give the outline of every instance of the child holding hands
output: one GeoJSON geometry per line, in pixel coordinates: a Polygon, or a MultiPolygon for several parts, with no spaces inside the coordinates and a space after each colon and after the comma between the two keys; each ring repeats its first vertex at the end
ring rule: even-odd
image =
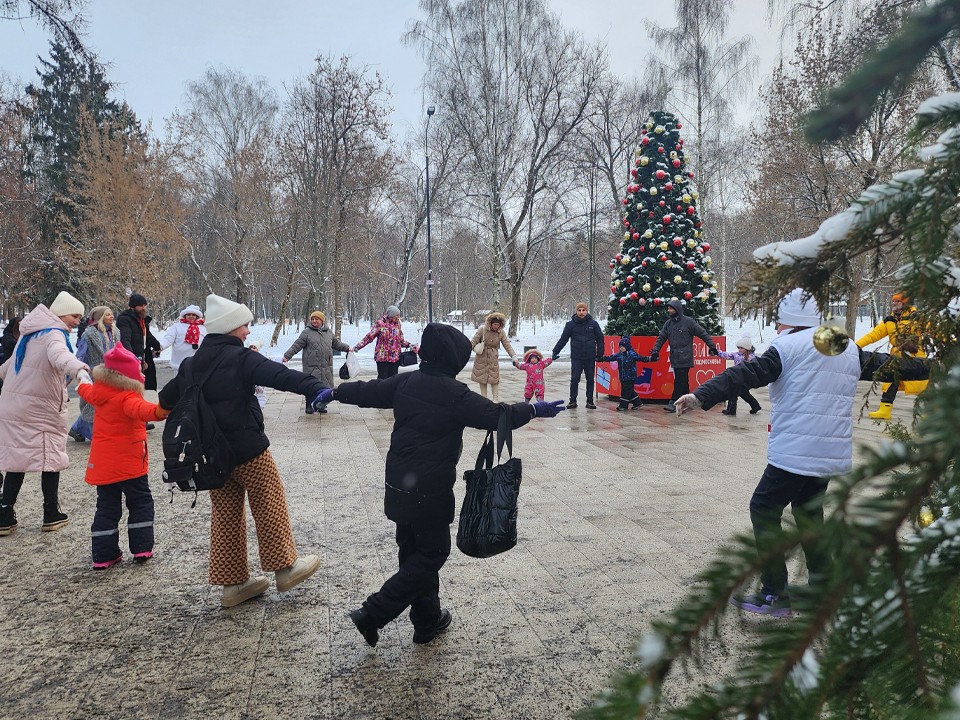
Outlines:
{"type": "Polygon", "coordinates": [[[640,408],[643,403],[636,391],[635,387],[637,375],[637,362],[649,363],[651,358],[639,354],[632,347],[629,336],[623,336],[619,342],[620,353],[602,356],[598,361],[605,362],[617,362],[619,379],[621,387],[620,394],[620,402],[616,411],[627,411],[631,402],[634,408],[640,408]]]}
{"type": "MultiPolygon", "coordinates": [[[[745,336],[736,342],[737,352],[732,353],[721,351],[718,353],[719,357],[729,360],[733,360],[735,366],[749,361],[755,357],[755,350],[750,336],[745,336]]],[[[756,414],[762,409],[759,403],[754,396],[750,393],[748,389],[738,396],[750,405],[750,414],[756,414]]],[[[722,412],[722,414],[735,417],[737,409],[737,396],[731,399],[727,400],[726,407],[722,412]]]]}
{"type": "Polygon", "coordinates": [[[80,374],[77,393],[94,408],[95,420],[90,454],[85,477],[86,482],[97,487],[97,505],[91,529],[93,568],[100,571],[121,562],[123,556],[119,546],[119,525],[125,496],[129,514],[127,523],[129,548],[136,562],[144,562],[153,556],[154,538],[154,503],[148,480],[148,462],[146,422],[165,419],[169,412],[144,399],[144,379],[140,360],[119,343],[104,355],[103,364],[93,368],[93,378],[83,370],[80,374]]]}
{"type": "Polygon", "coordinates": [[[545,396],[544,370],[553,363],[553,358],[545,358],[537,349],[531,349],[524,353],[522,362],[514,362],[515,367],[526,372],[527,376],[524,388],[524,398],[528,403],[535,396],[537,401],[542,402],[545,396]]]}

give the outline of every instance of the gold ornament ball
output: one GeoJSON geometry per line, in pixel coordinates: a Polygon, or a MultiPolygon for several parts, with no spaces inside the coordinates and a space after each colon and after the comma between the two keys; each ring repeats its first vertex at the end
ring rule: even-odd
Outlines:
{"type": "Polygon", "coordinates": [[[616,287],[620,287],[622,283],[622,281],[621,280],[617,280],[614,282],[614,286],[616,287]]]}
{"type": "Polygon", "coordinates": [[[678,275],[673,278],[674,285],[675,284],[679,285],[682,281],[682,277],[678,275]]]}
{"type": "Polygon", "coordinates": [[[642,157],[643,153],[643,152],[642,148],[637,148],[635,151],[635,156],[639,158],[640,157],[642,157]]]}
{"type": "Polygon", "coordinates": [[[632,236],[630,232],[625,232],[624,235],[624,240],[630,240],[632,236]]]}
{"type": "Polygon", "coordinates": [[[641,166],[647,166],[649,163],[649,158],[645,156],[644,156],[640,158],[640,162],[641,166]]]}
{"type": "Polygon", "coordinates": [[[679,184],[684,181],[683,180],[682,176],[678,174],[674,176],[674,182],[678,184],[679,184]]]}
{"type": "Polygon", "coordinates": [[[631,257],[629,256],[624,256],[621,260],[621,264],[625,266],[629,264],[631,261],[631,257]]]}
{"type": "Polygon", "coordinates": [[[654,131],[657,134],[662,134],[665,130],[664,126],[660,125],[657,125],[654,131]]]}
{"type": "Polygon", "coordinates": [[[710,279],[710,274],[705,272],[701,274],[701,277],[704,282],[708,282],[710,279]]]}
{"type": "Polygon", "coordinates": [[[644,292],[649,292],[651,288],[651,284],[647,283],[643,285],[642,288],[644,292]]]}
{"type": "Polygon", "coordinates": [[[645,123],[644,127],[649,130],[650,128],[651,130],[654,126],[652,121],[649,121],[645,123]]]}
{"type": "Polygon", "coordinates": [[[686,241],[686,244],[688,248],[694,248],[696,245],[696,241],[691,238],[686,241]]]}
{"type": "Polygon", "coordinates": [[[676,159],[677,157],[677,153],[676,151],[672,151],[669,153],[669,157],[672,159],[676,159]]]}
{"type": "Polygon", "coordinates": [[[642,234],[644,238],[648,239],[652,238],[653,234],[652,230],[648,229],[642,234]]]}
{"type": "Polygon", "coordinates": [[[818,327],[814,333],[813,342],[817,350],[824,355],[829,356],[833,356],[840,355],[847,349],[850,339],[845,330],[834,324],[830,323],[826,323],[818,327]]]}
{"type": "Polygon", "coordinates": [[[667,269],[674,267],[672,261],[668,259],[669,260],[666,260],[664,264],[667,269]]]}
{"type": "Polygon", "coordinates": [[[659,193],[656,187],[652,187],[651,189],[650,187],[649,193],[651,196],[655,196],[659,193]]]}
{"type": "Polygon", "coordinates": [[[659,248],[664,251],[665,251],[669,248],[669,244],[665,241],[663,241],[659,244],[659,248]]]}
{"type": "Polygon", "coordinates": [[[715,289],[716,288],[718,287],[718,284],[716,280],[710,282],[711,287],[715,289]]]}
{"type": "Polygon", "coordinates": [[[691,193],[693,199],[695,200],[699,198],[699,193],[695,191],[691,193]]]}
{"type": "Polygon", "coordinates": [[[925,506],[920,509],[917,519],[917,524],[922,528],[928,528],[936,519],[932,511],[929,507],[925,506]]]}
{"type": "Polygon", "coordinates": [[[681,199],[684,203],[689,204],[691,201],[692,197],[688,194],[684,194],[681,199]]]}
{"type": "Polygon", "coordinates": [[[711,266],[713,261],[711,257],[710,256],[706,256],[704,260],[704,261],[707,266],[711,266]]]}

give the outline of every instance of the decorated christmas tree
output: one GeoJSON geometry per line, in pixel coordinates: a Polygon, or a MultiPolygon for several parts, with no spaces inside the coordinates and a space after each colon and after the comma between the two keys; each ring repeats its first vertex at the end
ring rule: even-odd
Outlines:
{"type": "Polygon", "coordinates": [[[684,304],[686,314],[692,315],[710,334],[719,334],[723,331],[718,311],[719,303],[709,254],[710,246],[705,240],[697,205],[698,194],[693,187],[694,173],[687,168],[687,157],[683,150],[684,141],[680,136],[681,123],[670,112],[654,111],[643,128],[625,200],[624,237],[620,252],[611,261],[611,288],[606,335],[657,335],[667,317],[667,303],[676,297],[684,304]]]}

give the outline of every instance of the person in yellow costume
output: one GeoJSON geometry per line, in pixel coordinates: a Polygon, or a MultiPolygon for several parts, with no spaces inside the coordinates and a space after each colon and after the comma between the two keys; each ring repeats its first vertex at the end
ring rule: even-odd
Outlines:
{"type": "MultiPolygon", "coordinates": [[[[916,312],[916,308],[909,305],[909,297],[903,292],[892,295],[891,301],[891,314],[887,316],[869,332],[855,341],[859,348],[864,348],[884,338],[889,338],[891,355],[899,356],[906,355],[923,358],[927,356],[922,347],[922,330],[918,321],[911,320],[910,316],[916,312]]],[[[869,413],[869,417],[875,419],[890,420],[893,402],[899,389],[908,394],[918,394],[927,388],[927,380],[915,380],[896,383],[883,383],[879,410],[869,413]]]]}

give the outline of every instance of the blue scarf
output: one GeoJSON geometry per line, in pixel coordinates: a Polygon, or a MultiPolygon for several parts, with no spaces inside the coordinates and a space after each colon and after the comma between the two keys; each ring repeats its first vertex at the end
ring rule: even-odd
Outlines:
{"type": "Polygon", "coordinates": [[[66,344],[71,353],[75,352],[69,340],[69,332],[58,328],[46,328],[23,336],[22,335],[15,349],[15,361],[14,370],[16,375],[21,368],[25,355],[27,342],[35,338],[41,336],[53,330],[58,330],[64,334],[66,344]]]}

